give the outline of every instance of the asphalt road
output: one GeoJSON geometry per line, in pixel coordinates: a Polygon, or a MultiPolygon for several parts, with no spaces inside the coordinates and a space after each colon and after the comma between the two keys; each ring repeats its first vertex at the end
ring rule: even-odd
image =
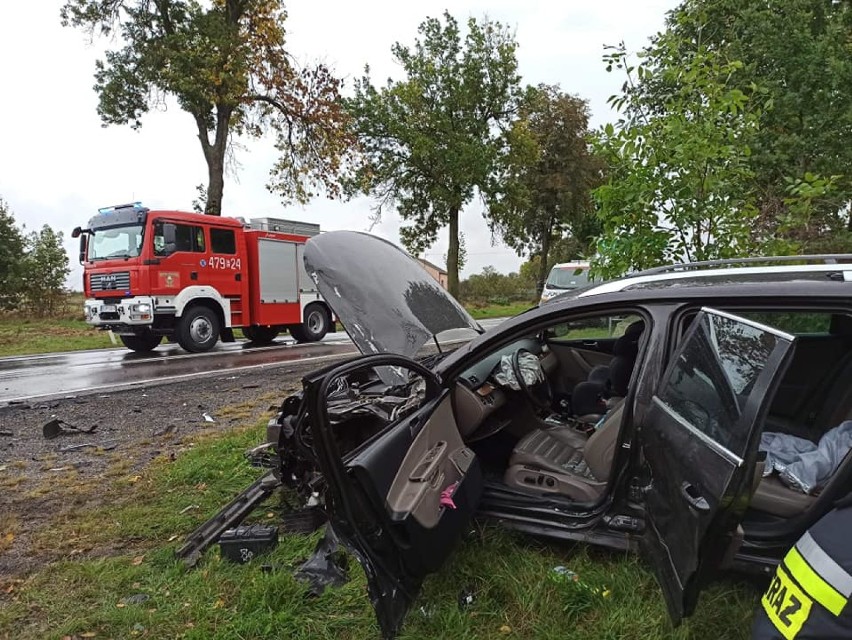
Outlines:
{"type": "MultiPolygon", "coordinates": [[[[45,399],[133,387],[139,385],[162,384],[191,377],[220,374],[233,370],[283,366],[297,362],[321,361],[332,357],[357,352],[345,332],[327,334],[322,342],[298,345],[286,338],[279,338],[271,346],[255,347],[246,342],[219,344],[213,351],[202,354],[188,354],[175,345],[164,345],[149,353],[135,353],[123,348],[87,351],[68,352],[0,359],[0,406],[36,399],[45,399]]],[[[484,329],[490,329],[502,322],[501,318],[480,321],[484,329]]]]}

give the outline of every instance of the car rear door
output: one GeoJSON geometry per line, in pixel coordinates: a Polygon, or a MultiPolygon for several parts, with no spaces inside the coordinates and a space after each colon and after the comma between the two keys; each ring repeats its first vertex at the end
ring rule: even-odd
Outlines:
{"type": "Polygon", "coordinates": [[[326,493],[326,505],[332,529],[365,568],[371,600],[384,636],[394,638],[426,575],[440,567],[476,510],[482,490],[482,476],[476,456],[463,443],[455,421],[449,391],[441,388],[435,375],[414,361],[401,356],[380,355],[361,358],[330,371],[306,390],[314,449],[328,487],[326,493]],[[365,430],[366,441],[353,445],[350,436],[357,429],[365,430]]]}
{"type": "Polygon", "coordinates": [[[641,549],[654,568],[664,593],[674,623],[693,612],[700,589],[737,539],[735,533],[748,504],[764,415],[792,355],[794,337],[772,328],[706,307],[696,316],[657,387],[639,437],[642,455],[651,476],[645,495],[647,525],[641,549]]]}

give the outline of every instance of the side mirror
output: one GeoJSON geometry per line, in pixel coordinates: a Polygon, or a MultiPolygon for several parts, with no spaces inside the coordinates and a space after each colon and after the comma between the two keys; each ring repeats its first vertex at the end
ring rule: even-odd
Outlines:
{"type": "Polygon", "coordinates": [[[74,228],[71,234],[72,239],[73,238],[79,238],[82,233],[82,228],[78,226],[74,228]]]}
{"type": "Polygon", "coordinates": [[[165,255],[169,255],[175,252],[177,244],[176,241],[176,225],[172,223],[163,223],[163,230],[164,250],[165,255]]]}
{"type": "Polygon", "coordinates": [[[79,234],[75,235],[73,234],[79,230],[79,227],[72,232],[72,237],[79,237],[79,263],[82,264],[85,262],[87,254],[88,242],[88,234],[79,234]]]}

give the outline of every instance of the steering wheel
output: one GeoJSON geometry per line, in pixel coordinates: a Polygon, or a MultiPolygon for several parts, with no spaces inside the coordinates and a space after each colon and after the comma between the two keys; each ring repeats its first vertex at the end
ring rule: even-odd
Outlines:
{"type": "Polygon", "coordinates": [[[552,403],[552,394],[550,386],[544,371],[537,356],[528,350],[520,347],[512,356],[512,368],[517,382],[528,401],[536,408],[550,410],[552,403]],[[528,354],[533,357],[529,361],[535,360],[537,371],[542,381],[528,386],[522,374],[520,363],[520,359],[523,354],[528,354]]]}

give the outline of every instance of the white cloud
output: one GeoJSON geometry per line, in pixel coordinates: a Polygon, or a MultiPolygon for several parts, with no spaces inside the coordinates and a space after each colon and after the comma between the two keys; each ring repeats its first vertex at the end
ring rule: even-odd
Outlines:
{"type": "MultiPolygon", "coordinates": [[[[69,238],[71,228],[85,223],[100,206],[138,200],[153,208],[188,209],[195,195],[195,185],[206,182],[206,169],[190,117],[175,107],[146,115],[138,133],[127,127],[102,127],[96,112],[97,99],[92,87],[95,61],[111,43],[98,40],[92,45],[81,32],[59,26],[60,0],[39,0],[35,2],[5,2],[0,5],[0,77],[5,94],[0,109],[0,194],[10,205],[18,221],[33,230],[47,224],[66,233],[66,246],[75,269],[70,283],[79,287],[80,271],[76,262],[76,242],[69,238]]],[[[428,15],[439,16],[446,6],[460,20],[487,15],[516,29],[520,70],[526,83],[558,83],[565,89],[590,101],[594,125],[608,120],[606,98],[620,88],[621,78],[606,73],[600,61],[603,44],[626,40],[630,48],[638,48],[663,25],[664,12],[676,6],[674,0],[614,0],[604,3],[501,0],[411,3],[369,0],[357,3],[340,1],[289,4],[288,37],[292,51],[300,60],[323,60],[345,77],[359,76],[367,62],[376,81],[399,74],[389,52],[394,41],[413,42],[418,24],[428,15]]],[[[226,182],[224,207],[227,214],[249,217],[274,216],[316,221],[325,229],[367,229],[371,205],[365,197],[346,204],[319,199],[304,207],[282,208],[277,198],[264,189],[275,154],[269,141],[248,141],[239,156],[240,173],[226,182]]],[[[489,263],[504,272],[517,269],[521,260],[503,245],[494,247],[477,203],[465,210],[461,225],[466,237],[469,258],[466,273],[478,272],[489,263]]],[[[398,242],[399,219],[390,211],[372,231],[398,242]]],[[[428,254],[430,260],[441,263],[447,245],[444,234],[428,254]]]]}

